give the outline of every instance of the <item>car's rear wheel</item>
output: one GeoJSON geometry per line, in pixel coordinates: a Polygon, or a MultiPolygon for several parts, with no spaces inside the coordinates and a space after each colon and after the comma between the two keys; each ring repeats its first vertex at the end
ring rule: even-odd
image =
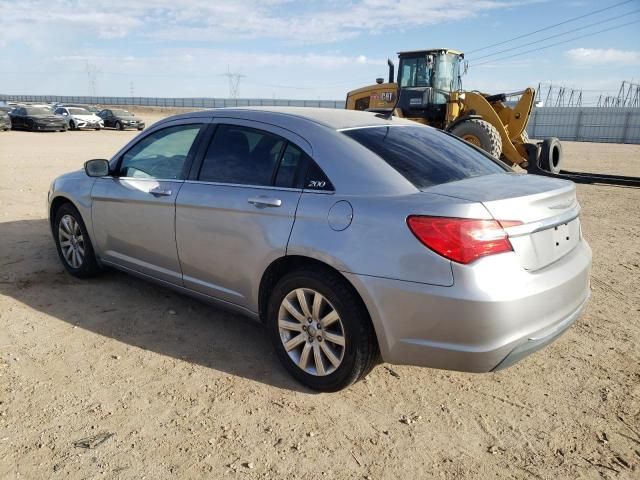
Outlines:
{"type": "Polygon", "coordinates": [[[367,375],[378,360],[378,349],[374,332],[366,311],[359,298],[347,282],[337,274],[327,271],[304,270],[291,273],[281,279],[271,294],[267,315],[267,326],[274,346],[280,360],[292,376],[305,385],[315,390],[330,392],[339,390],[346,387],[367,375]]]}
{"type": "Polygon", "coordinates": [[[87,278],[95,275],[101,270],[96,260],[92,244],[84,223],[78,210],[71,203],[65,203],[56,212],[53,229],[54,236],[59,257],[67,271],[73,275],[80,278],[87,278]]]}

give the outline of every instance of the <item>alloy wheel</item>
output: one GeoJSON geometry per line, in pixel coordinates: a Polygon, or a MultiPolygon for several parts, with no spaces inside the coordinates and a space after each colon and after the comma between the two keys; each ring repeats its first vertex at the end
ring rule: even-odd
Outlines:
{"type": "Polygon", "coordinates": [[[58,234],[58,238],[60,246],[64,259],[72,268],[76,269],[81,267],[84,261],[85,253],[85,244],[83,235],[79,223],[72,215],[66,214],[61,219],[59,223],[58,234]]]}
{"type": "Polygon", "coordinates": [[[325,376],[334,372],[342,363],[345,351],[346,339],[343,324],[337,311],[329,301],[320,293],[312,289],[304,288],[297,288],[286,295],[280,305],[278,317],[278,326],[281,342],[290,359],[301,369],[307,373],[316,376],[325,376]]]}

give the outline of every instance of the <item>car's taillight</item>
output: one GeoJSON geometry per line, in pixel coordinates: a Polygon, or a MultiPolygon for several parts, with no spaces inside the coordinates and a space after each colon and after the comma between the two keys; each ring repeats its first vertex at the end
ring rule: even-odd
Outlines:
{"type": "Polygon", "coordinates": [[[437,253],[451,260],[464,264],[470,263],[483,256],[512,251],[513,249],[504,228],[523,223],[518,221],[504,221],[422,216],[408,216],[407,224],[414,235],[426,246],[437,253]]]}

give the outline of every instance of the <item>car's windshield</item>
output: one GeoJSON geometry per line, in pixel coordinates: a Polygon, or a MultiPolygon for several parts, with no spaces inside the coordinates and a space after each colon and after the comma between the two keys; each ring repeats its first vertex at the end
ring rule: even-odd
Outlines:
{"type": "Polygon", "coordinates": [[[45,115],[52,114],[50,110],[44,107],[25,107],[26,114],[29,115],[45,115]]]}
{"type": "Polygon", "coordinates": [[[125,110],[112,110],[112,113],[117,116],[134,116],[133,114],[125,110]]]}
{"type": "Polygon", "coordinates": [[[68,110],[70,114],[75,115],[91,115],[91,114],[88,110],[81,108],[69,108],[68,110]]]}
{"type": "Polygon", "coordinates": [[[343,133],[375,153],[401,174],[417,188],[421,189],[436,185],[478,176],[505,172],[510,170],[507,166],[470,146],[463,141],[433,128],[422,126],[389,126],[387,127],[370,127],[345,130],[343,133]]]}

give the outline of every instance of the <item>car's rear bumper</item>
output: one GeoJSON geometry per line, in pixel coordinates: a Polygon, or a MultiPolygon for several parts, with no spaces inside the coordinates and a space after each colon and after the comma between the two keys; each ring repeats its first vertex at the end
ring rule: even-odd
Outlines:
{"type": "Polygon", "coordinates": [[[591,262],[591,249],[582,239],[576,248],[560,260],[536,272],[528,272],[521,268],[511,252],[484,258],[468,266],[453,264],[454,286],[444,287],[345,273],[363,298],[372,318],[384,361],[397,364],[406,364],[472,372],[486,372],[507,367],[555,340],[581,315],[590,293],[589,277],[591,262]]]}

